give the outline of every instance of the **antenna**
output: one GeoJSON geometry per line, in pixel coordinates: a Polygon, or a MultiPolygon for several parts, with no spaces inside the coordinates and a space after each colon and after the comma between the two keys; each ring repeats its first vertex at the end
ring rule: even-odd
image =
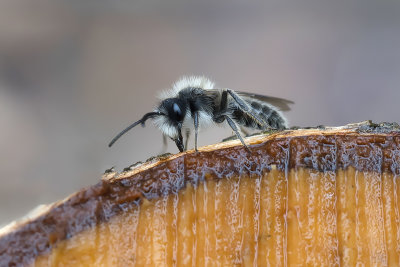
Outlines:
{"type": "Polygon", "coordinates": [[[147,113],[139,120],[130,125],[122,131],[116,136],[115,136],[109,144],[108,147],[110,147],[123,135],[131,129],[138,125],[138,124],[142,124],[143,127],[144,125],[146,120],[154,117],[157,116],[166,115],[160,112],[150,112],[148,113],[147,113]]]}

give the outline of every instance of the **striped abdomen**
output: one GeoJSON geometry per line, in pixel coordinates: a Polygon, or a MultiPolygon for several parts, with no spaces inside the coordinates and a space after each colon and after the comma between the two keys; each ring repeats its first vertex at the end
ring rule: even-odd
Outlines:
{"type": "MultiPolygon", "coordinates": [[[[267,125],[275,129],[284,129],[288,127],[288,124],[286,119],[280,111],[275,107],[267,103],[247,98],[243,98],[257,115],[261,119],[268,124],[267,125]]],[[[260,130],[264,130],[263,127],[258,124],[248,115],[241,110],[238,106],[236,102],[233,101],[229,103],[229,112],[234,120],[241,126],[260,130]]]]}

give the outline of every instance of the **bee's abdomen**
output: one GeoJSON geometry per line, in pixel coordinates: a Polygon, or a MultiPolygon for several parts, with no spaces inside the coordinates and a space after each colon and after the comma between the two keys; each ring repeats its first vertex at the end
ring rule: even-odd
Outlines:
{"type": "MultiPolygon", "coordinates": [[[[284,117],[281,112],[274,107],[268,104],[255,101],[246,101],[249,105],[254,113],[258,115],[258,117],[264,121],[269,126],[276,129],[283,129],[287,128],[287,121],[284,117]]],[[[232,112],[232,116],[235,121],[240,125],[246,127],[255,129],[264,130],[264,128],[260,125],[250,116],[244,112],[240,109],[239,109],[237,105],[231,105],[230,107],[232,112]]]]}

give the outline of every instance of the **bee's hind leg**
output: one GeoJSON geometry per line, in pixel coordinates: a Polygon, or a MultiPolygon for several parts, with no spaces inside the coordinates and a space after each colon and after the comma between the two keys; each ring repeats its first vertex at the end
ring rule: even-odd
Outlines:
{"type": "MultiPolygon", "coordinates": [[[[223,139],[222,138],[222,142],[224,142],[232,140],[238,139],[238,136],[234,133],[236,132],[232,131],[233,135],[227,137],[223,139]]],[[[239,133],[243,136],[248,137],[250,134],[244,127],[240,126],[239,127],[239,133]]]]}
{"type": "Polygon", "coordinates": [[[253,112],[249,106],[238,94],[233,91],[229,89],[226,89],[226,92],[230,94],[231,96],[235,101],[238,105],[240,109],[256,122],[259,125],[265,129],[270,129],[271,127],[261,118],[254,112],[253,112]]]}
{"type": "Polygon", "coordinates": [[[237,135],[235,134],[236,135],[232,135],[227,137],[223,139],[222,138],[222,142],[225,142],[238,139],[237,135]]]}
{"type": "Polygon", "coordinates": [[[186,130],[186,134],[185,147],[184,145],[185,151],[188,149],[188,142],[190,135],[190,130],[188,129],[186,130]]]}
{"type": "Polygon", "coordinates": [[[249,148],[244,141],[242,137],[236,124],[230,117],[225,115],[225,118],[229,125],[235,133],[236,135],[239,139],[248,152],[252,153],[251,152],[249,148]]]}

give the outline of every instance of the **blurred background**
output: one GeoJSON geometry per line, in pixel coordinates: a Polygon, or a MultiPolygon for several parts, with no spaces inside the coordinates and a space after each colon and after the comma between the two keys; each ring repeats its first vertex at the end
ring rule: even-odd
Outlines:
{"type": "MultiPolygon", "coordinates": [[[[192,74],[206,75],[223,87],[287,98],[297,102],[287,114],[292,126],[339,125],[371,119],[375,121],[400,121],[400,0],[282,1],[278,0],[248,1],[230,0],[204,1],[162,0],[63,0],[0,0],[0,225],[10,222],[42,203],[49,203],[65,197],[82,187],[97,183],[105,169],[115,166],[118,171],[135,162],[160,153],[162,146],[161,134],[149,122],[146,128],[138,127],[127,134],[110,149],[106,145],[118,132],[153,108],[157,103],[157,92],[167,88],[179,77],[192,74]]],[[[213,144],[232,133],[226,129],[212,129],[200,134],[199,145],[213,144]]],[[[178,151],[171,141],[167,151],[173,153],[178,151]]]]}

